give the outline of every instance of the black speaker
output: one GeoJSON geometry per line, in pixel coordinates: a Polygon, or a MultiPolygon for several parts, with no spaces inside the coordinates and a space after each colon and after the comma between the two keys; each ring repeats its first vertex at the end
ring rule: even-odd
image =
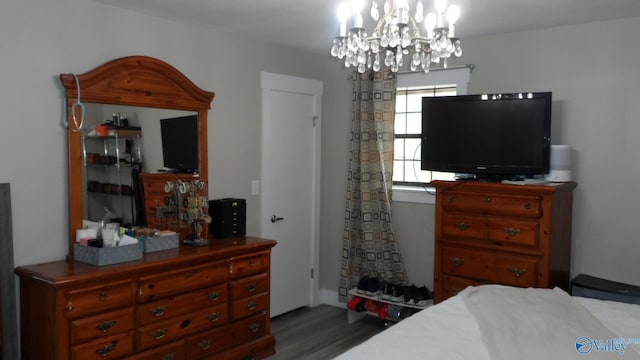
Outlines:
{"type": "Polygon", "coordinates": [[[210,233],[216,238],[226,238],[246,235],[246,203],[245,199],[225,198],[224,199],[209,200],[209,211],[212,221],[209,225],[210,233]]]}

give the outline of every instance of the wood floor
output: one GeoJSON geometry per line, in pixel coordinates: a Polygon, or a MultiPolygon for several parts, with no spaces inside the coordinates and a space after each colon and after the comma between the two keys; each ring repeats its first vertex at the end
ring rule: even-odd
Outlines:
{"type": "Polygon", "coordinates": [[[321,305],[314,308],[302,308],[271,319],[271,329],[276,341],[276,354],[267,359],[272,360],[287,360],[291,359],[322,360],[330,359],[371,337],[384,329],[384,321],[374,317],[368,316],[349,325],[347,321],[347,310],[328,305],[321,305]]]}

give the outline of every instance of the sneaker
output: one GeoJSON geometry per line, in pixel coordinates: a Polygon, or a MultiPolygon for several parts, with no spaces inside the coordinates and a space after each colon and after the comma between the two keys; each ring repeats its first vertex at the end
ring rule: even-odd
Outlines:
{"type": "Polygon", "coordinates": [[[379,309],[378,302],[377,302],[373,300],[367,299],[364,304],[364,308],[365,308],[367,312],[373,313],[377,313],[379,309]]]}
{"type": "Polygon", "coordinates": [[[347,308],[352,311],[356,311],[356,307],[358,304],[362,299],[362,298],[355,296],[347,303],[347,308]]]}
{"type": "Polygon", "coordinates": [[[367,276],[364,276],[360,278],[360,279],[357,286],[357,293],[364,294],[365,294],[369,286],[370,280],[371,279],[367,276]]]}
{"type": "Polygon", "coordinates": [[[380,279],[376,278],[370,278],[368,284],[368,285],[365,290],[365,294],[369,296],[375,296],[381,293],[381,283],[380,279]]]}
{"type": "Polygon", "coordinates": [[[362,312],[366,311],[365,307],[366,299],[362,298],[359,298],[359,302],[356,304],[355,309],[356,312],[362,312]]]}
{"type": "Polygon", "coordinates": [[[383,320],[386,320],[388,315],[388,306],[390,306],[386,303],[380,303],[378,309],[378,317],[383,320]]]}
{"type": "Polygon", "coordinates": [[[394,302],[403,302],[404,300],[405,291],[405,287],[401,285],[393,285],[391,291],[391,293],[390,300],[394,302]]]}
{"type": "Polygon", "coordinates": [[[381,296],[380,294],[381,299],[390,301],[393,294],[393,290],[395,287],[395,285],[388,282],[383,282],[381,296]]]}
{"type": "Polygon", "coordinates": [[[407,286],[405,289],[404,299],[404,303],[409,304],[414,304],[415,299],[418,288],[413,284],[411,286],[407,286]]]}
{"type": "Polygon", "coordinates": [[[414,301],[415,304],[420,306],[424,306],[428,304],[429,300],[433,299],[432,298],[430,290],[425,286],[422,287],[418,288],[417,288],[415,292],[414,301]]]}

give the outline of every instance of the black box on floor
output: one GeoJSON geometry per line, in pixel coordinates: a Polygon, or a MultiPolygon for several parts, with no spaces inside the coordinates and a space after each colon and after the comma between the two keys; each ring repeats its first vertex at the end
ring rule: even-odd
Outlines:
{"type": "Polygon", "coordinates": [[[209,211],[212,221],[209,226],[210,233],[217,238],[225,238],[245,235],[246,231],[246,203],[245,199],[229,198],[209,200],[209,211]]]}

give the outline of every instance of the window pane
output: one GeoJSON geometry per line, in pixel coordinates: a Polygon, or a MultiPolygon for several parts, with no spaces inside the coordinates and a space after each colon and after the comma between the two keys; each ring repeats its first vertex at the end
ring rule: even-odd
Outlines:
{"type": "Polygon", "coordinates": [[[407,122],[405,132],[408,134],[421,134],[422,130],[422,114],[420,113],[409,113],[411,114],[407,114],[407,122]]]}
{"type": "Polygon", "coordinates": [[[406,112],[406,99],[405,92],[398,89],[396,96],[396,114],[406,112]]]}
{"type": "Polygon", "coordinates": [[[414,93],[410,93],[407,97],[407,112],[421,112],[422,110],[422,97],[424,96],[423,92],[412,92],[414,93]]]}
{"type": "Polygon", "coordinates": [[[407,133],[407,129],[406,116],[405,112],[400,114],[396,112],[395,118],[394,127],[395,134],[403,134],[407,133]]]}
{"type": "Polygon", "coordinates": [[[404,182],[404,161],[395,161],[394,159],[393,166],[393,180],[396,181],[404,182]]]}
{"type": "Polygon", "coordinates": [[[420,151],[421,139],[414,139],[408,138],[410,139],[405,139],[405,158],[408,159],[415,160],[419,160],[420,158],[420,151]]]}
{"type": "Polygon", "coordinates": [[[394,161],[397,160],[402,160],[404,159],[405,147],[405,140],[403,139],[395,139],[394,142],[394,161]]]}

